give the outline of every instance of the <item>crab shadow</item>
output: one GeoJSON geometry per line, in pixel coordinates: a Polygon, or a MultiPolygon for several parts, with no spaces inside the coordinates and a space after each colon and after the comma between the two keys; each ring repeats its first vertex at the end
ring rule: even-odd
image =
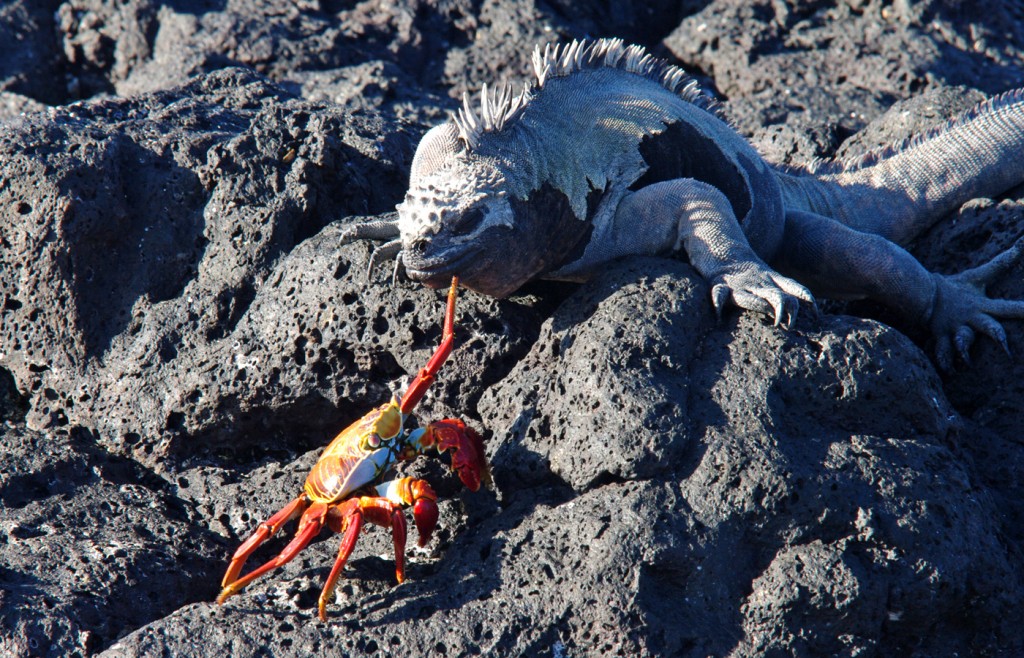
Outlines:
{"type": "MultiPolygon", "coordinates": [[[[492,495],[467,505],[468,527],[455,535],[439,560],[433,565],[415,565],[408,570],[409,578],[403,585],[375,593],[348,604],[338,610],[339,616],[357,614],[363,618],[362,627],[385,627],[428,618],[440,611],[461,610],[474,601],[485,601],[496,596],[504,586],[506,565],[501,558],[506,552],[507,535],[523,524],[544,501],[538,496],[516,502],[503,509],[492,495]]],[[[366,558],[354,562],[355,569],[362,576],[372,570],[378,578],[393,581],[393,573],[383,559],[366,558]]]]}

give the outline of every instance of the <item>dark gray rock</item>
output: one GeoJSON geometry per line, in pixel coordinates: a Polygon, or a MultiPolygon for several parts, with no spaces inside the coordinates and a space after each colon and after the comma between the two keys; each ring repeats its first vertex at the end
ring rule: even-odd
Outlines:
{"type": "MultiPolygon", "coordinates": [[[[421,420],[460,415],[483,430],[496,481],[493,490],[467,493],[441,460],[420,458],[403,471],[430,480],[441,496],[439,532],[426,549],[409,549],[408,581],[395,587],[391,538],[379,527],[362,534],[326,623],[316,620],[316,601],[340,542],[331,534],[220,607],[213,603],[230,554],[264,519],[297,495],[328,438],[401,387],[426,361],[440,338],[444,294],[367,271],[371,246],[337,244],[352,216],[384,216],[402,196],[415,141],[465,90],[526,75],[533,43],[587,35],[626,36],[711,75],[739,125],[777,162],[857,155],[917,132],[1022,79],[1021,18],[1017,3],[745,2],[365,2],[17,0],[0,9],[0,34],[21,45],[0,63],[0,345],[0,653],[7,655],[307,655],[1010,656],[1024,653],[1022,569],[1024,364],[983,339],[955,373],[935,374],[925,338],[872,305],[834,305],[785,332],[750,314],[713,318],[705,283],[683,262],[652,258],[620,263],[586,286],[535,285],[502,302],[464,292],[459,300],[455,353],[418,411],[421,420]]],[[[1023,233],[1021,192],[1001,200],[974,200],[912,247],[934,270],[959,271],[982,262],[1023,233]]],[[[993,287],[996,295],[1024,298],[1020,266],[993,287]]],[[[1024,351],[1024,326],[1007,323],[1011,349],[1024,351]]],[[[286,541],[275,537],[251,561],[268,560],[286,541]]]]}
{"type": "Polygon", "coordinates": [[[721,94],[729,100],[728,114],[748,133],[766,124],[838,122],[846,136],[858,130],[894,102],[941,85],[967,84],[992,94],[1019,85],[1024,73],[1024,59],[1018,46],[1024,36],[1021,5],[1014,2],[982,4],[934,0],[890,3],[873,0],[776,2],[772,0],[716,0],[686,19],[663,41],[666,48],[685,65],[710,75],[721,94]]]}
{"type": "MultiPolygon", "coordinates": [[[[207,75],[177,91],[68,109],[52,116],[32,117],[8,128],[0,140],[10,156],[2,167],[11,182],[0,194],[21,220],[0,229],[8,248],[0,258],[5,270],[18,276],[4,278],[6,364],[22,391],[30,391],[29,426],[42,428],[84,425],[97,430],[103,443],[151,463],[186,439],[207,448],[245,437],[271,444],[285,434],[315,433],[317,441],[343,420],[387,399],[399,378],[419,370],[439,340],[444,298],[431,291],[409,287],[407,297],[399,300],[377,272],[378,286],[367,281],[367,245],[338,246],[338,224],[319,230],[333,218],[387,209],[401,193],[401,177],[388,155],[413,148],[403,134],[381,134],[382,125],[299,100],[237,68],[207,75]],[[283,427],[249,414],[268,405],[282,412],[283,427]],[[55,233],[66,237],[58,243],[45,238],[55,233]]],[[[469,321],[459,331],[477,335],[461,352],[465,386],[452,382],[442,392],[452,406],[461,408],[504,370],[499,357],[532,333],[522,303],[464,300],[469,321]]]]}
{"type": "MultiPolygon", "coordinates": [[[[0,134],[5,185],[0,201],[18,220],[2,227],[5,311],[2,331],[5,363],[22,391],[31,392],[28,424],[38,428],[82,425],[99,429],[105,443],[158,457],[183,430],[195,434],[217,421],[213,409],[245,405],[227,402],[243,388],[253,346],[242,348],[235,330],[246,331],[246,313],[278,262],[301,241],[338,216],[388,209],[401,188],[401,178],[388,158],[412,146],[401,134],[382,134],[381,125],[297,100],[248,71],[226,68],[176,90],[128,100],[71,106],[6,126],[0,134]]],[[[314,337],[336,312],[340,299],[326,312],[275,318],[276,328],[286,328],[293,343],[305,332],[314,337]]],[[[325,260],[312,276],[340,277],[349,265],[325,260]]],[[[278,359],[302,358],[295,345],[270,345],[278,359]]]]}
{"type": "MultiPolygon", "coordinates": [[[[566,315],[583,323],[561,327],[576,339],[622,313],[627,298],[636,323],[664,341],[681,317],[704,315],[703,301],[692,297],[675,317],[663,306],[671,289],[702,289],[682,265],[644,261],[644,268],[626,264],[571,297],[548,322],[530,355],[484,398],[480,409],[503,408],[515,419],[526,409],[537,425],[551,428],[547,443],[497,423],[494,461],[501,508],[486,494],[450,494],[442,510],[441,543],[414,562],[409,582],[394,589],[387,534],[378,530],[363,538],[328,625],[309,619],[338,540],[317,543],[292,564],[219,609],[211,603],[192,605],[121,640],[104,655],[135,657],[165,650],[177,655],[199,645],[214,653],[300,655],[323,645],[375,655],[406,653],[524,655],[720,655],[735,649],[738,655],[861,655],[930,643],[943,621],[955,617],[971,630],[961,634],[941,633],[940,655],[997,648],[1014,635],[1009,584],[1020,578],[1000,543],[992,500],[975,492],[967,470],[948,445],[959,435],[956,419],[925,356],[900,334],[874,322],[830,317],[821,328],[784,332],[747,316],[718,328],[698,331],[691,345],[664,351],[688,373],[689,389],[681,392],[678,434],[663,433],[666,460],[658,464],[635,451],[622,450],[629,439],[653,453],[660,443],[634,416],[637,405],[598,407],[622,436],[592,435],[617,478],[586,478],[602,463],[597,448],[567,458],[575,437],[571,407],[555,405],[556,396],[526,396],[511,382],[552,345],[543,338],[566,315]],[[971,636],[981,627],[993,635],[979,640],[971,636]]],[[[553,377],[598,363],[618,364],[626,386],[651,371],[637,354],[647,342],[639,338],[622,352],[611,340],[578,354],[566,348],[536,367],[553,377]]],[[[199,491],[201,500],[252,490],[255,503],[276,496],[270,510],[286,502],[312,461],[312,452],[271,482],[281,469],[270,464],[248,475],[239,489],[199,491]]],[[[233,517],[230,505],[215,502],[210,518],[233,517]]],[[[574,399],[609,395],[600,385],[574,399]]]]}
{"type": "Polygon", "coordinates": [[[191,505],[173,495],[172,488],[165,481],[130,460],[113,456],[97,449],[89,437],[30,431],[8,425],[0,428],[0,502],[4,510],[0,533],[0,609],[0,653],[6,656],[36,656],[57,657],[94,654],[130,629],[158,619],[187,603],[204,599],[204,581],[219,565],[225,544],[191,505]]]}
{"type": "Polygon", "coordinates": [[[449,102],[436,94],[450,92],[457,99],[466,88],[475,88],[498,75],[524,75],[529,68],[529,53],[518,46],[548,39],[569,29],[562,18],[532,2],[435,2],[353,3],[309,0],[283,3],[258,0],[161,3],[156,0],[134,0],[112,3],[101,0],[71,0],[60,5],[57,28],[70,72],[72,89],[86,97],[100,93],[137,94],[182,85],[193,76],[231,66],[248,66],[268,78],[313,99],[325,98],[347,107],[380,109],[390,116],[436,122],[449,102]]]}
{"type": "MultiPolygon", "coordinates": [[[[533,351],[481,403],[482,414],[500,424],[491,428],[506,440],[492,447],[494,468],[504,497],[519,499],[523,482],[562,480],[576,490],[604,489],[600,481],[648,479],[678,484],[681,500],[667,514],[687,517],[685,542],[666,573],[652,579],[660,596],[646,600],[642,616],[651,619],[646,650],[652,655],[719,655],[734,649],[740,654],[849,655],[880,650],[881,630],[903,638],[926,638],[942,617],[979,598],[991,607],[974,621],[1005,615],[1015,604],[994,572],[1019,585],[1019,577],[997,539],[996,510],[987,496],[964,496],[973,486],[965,468],[947,446],[960,435],[960,425],[927,359],[900,334],[877,323],[828,317],[818,326],[783,332],[749,315],[710,331],[700,326],[707,311],[700,295],[674,294],[705,287],[678,265],[643,260],[620,267],[584,287],[548,320],[533,351]],[[748,638],[740,643],[709,641],[706,633],[668,637],[669,618],[684,628],[719,628],[717,635],[748,638]],[[591,331],[624,329],[614,340],[584,341],[591,331]],[[979,526],[969,539],[942,531],[947,526],[979,526]],[[591,374],[590,383],[573,386],[580,370],[591,374]],[[779,628],[800,627],[797,636],[778,635],[779,628]],[[650,396],[646,406],[635,403],[644,393],[650,396]],[[644,359],[645,347],[661,362],[644,359]],[[941,581],[942,596],[929,588],[941,581]],[[669,313],[665,303],[682,305],[669,313]]],[[[599,655],[601,647],[581,643],[584,655],[599,655]]]]}
{"type": "MultiPolygon", "coordinates": [[[[1010,321],[1005,327],[1011,351],[1009,356],[993,341],[981,340],[973,347],[971,362],[944,376],[944,389],[954,407],[971,423],[961,450],[976,464],[976,476],[998,502],[999,516],[1004,520],[1003,529],[1016,545],[1023,539],[1024,493],[1019,445],[1020,428],[1024,426],[1024,375],[1018,356],[1024,348],[1024,324],[1010,321]]],[[[959,272],[984,263],[1009,247],[1024,235],[1024,188],[1019,187],[1000,199],[977,199],[967,203],[946,222],[940,222],[916,241],[911,250],[933,271],[948,273],[959,272]]],[[[897,103],[855,136],[844,143],[839,157],[854,158],[868,151],[886,147],[924,131],[972,107],[984,98],[977,90],[943,87],[897,103]]],[[[1024,266],[1019,264],[988,290],[992,296],[1016,299],[1024,298],[1024,266]]],[[[893,323],[914,334],[914,328],[900,326],[900,321],[883,310],[853,306],[857,310],[893,323]]]]}
{"type": "Polygon", "coordinates": [[[563,482],[579,492],[610,481],[647,479],[671,472],[700,436],[692,436],[688,404],[693,354],[712,319],[707,286],[688,266],[676,261],[654,258],[633,260],[581,288],[546,321],[533,348],[501,383],[487,390],[478,409],[496,435],[489,445],[499,488],[506,490],[532,485],[563,482]]]}
{"type": "MultiPolygon", "coordinates": [[[[0,59],[0,92],[11,93],[45,103],[56,104],[69,101],[69,97],[58,47],[53,38],[55,30],[54,14],[60,4],[59,0],[38,0],[34,2],[8,2],[0,6],[0,43],[4,43],[4,54],[0,59]]],[[[4,104],[0,118],[12,115],[9,99],[4,104]]]]}

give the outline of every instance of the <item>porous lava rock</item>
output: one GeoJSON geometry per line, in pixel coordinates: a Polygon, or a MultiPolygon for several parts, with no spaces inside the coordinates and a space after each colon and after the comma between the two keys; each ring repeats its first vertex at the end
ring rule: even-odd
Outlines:
{"type": "MultiPolygon", "coordinates": [[[[638,258],[616,263],[586,285],[536,283],[501,301],[463,291],[458,304],[455,352],[418,410],[419,421],[457,415],[483,430],[494,486],[470,494],[438,459],[417,459],[402,472],[431,480],[441,498],[438,533],[424,549],[409,547],[408,581],[396,587],[390,534],[379,528],[363,533],[324,623],[316,618],[317,598],[340,541],[327,533],[289,564],[220,606],[213,604],[230,554],[264,519],[299,494],[305,474],[334,433],[404,386],[430,356],[440,337],[444,294],[370,269],[372,245],[340,243],[346,225],[365,217],[387,218],[401,199],[417,138],[484,82],[522,80],[535,44],[582,36],[622,36],[688,68],[709,85],[739,128],[774,162],[853,157],[917,133],[1024,78],[1020,3],[726,0],[683,2],[220,0],[13,0],[0,9],[0,35],[10,44],[0,62],[0,651],[13,656],[401,656],[1012,656],[1024,654],[1024,565],[1023,326],[1006,323],[1012,356],[982,339],[953,373],[935,370],[927,337],[875,305],[827,303],[786,331],[751,313],[713,315],[706,283],[682,259],[638,258]]],[[[980,264],[1024,234],[1024,189],[1000,199],[974,199],[921,237],[911,248],[934,271],[953,272],[980,264]]],[[[1024,298],[1020,265],[991,287],[995,296],[1024,298]]],[[[285,544],[275,537],[252,558],[266,560],[285,544]]]]}

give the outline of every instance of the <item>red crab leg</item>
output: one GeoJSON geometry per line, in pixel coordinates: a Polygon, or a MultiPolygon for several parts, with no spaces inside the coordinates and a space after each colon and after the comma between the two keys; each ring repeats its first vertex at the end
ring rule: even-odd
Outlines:
{"type": "Polygon", "coordinates": [[[400,410],[402,414],[408,414],[422,398],[442,366],[452,352],[454,340],[454,320],[458,283],[458,277],[454,275],[448,295],[446,312],[444,319],[442,339],[440,344],[423,369],[422,368],[405,393],[401,401],[400,410]]]}
{"type": "MultiPolygon", "coordinates": [[[[318,615],[321,621],[326,621],[326,606],[328,601],[333,594],[338,580],[345,565],[354,548],[363,524],[363,517],[357,508],[345,515],[345,533],[342,540],[337,557],[319,598],[318,605],[318,615]]],[[[355,504],[354,500],[349,502],[355,504]]]]}
{"type": "Polygon", "coordinates": [[[318,605],[318,615],[321,620],[326,621],[326,606],[333,594],[342,571],[355,546],[361,526],[365,520],[384,527],[391,527],[395,552],[396,578],[399,583],[404,582],[404,555],[407,531],[406,522],[401,506],[395,504],[386,498],[366,496],[346,501],[340,511],[343,517],[344,534],[337,557],[319,598],[318,605]]]}
{"type": "Polygon", "coordinates": [[[304,512],[309,504],[308,498],[304,494],[292,501],[266,521],[260,524],[256,531],[237,549],[233,556],[222,582],[222,588],[229,586],[236,581],[247,559],[260,545],[279,530],[283,524],[296,518],[304,512]]]}
{"type": "Polygon", "coordinates": [[[246,585],[264,574],[291,561],[321,530],[326,520],[327,505],[318,503],[310,506],[302,516],[297,533],[290,543],[282,550],[280,554],[255,570],[224,587],[216,600],[218,604],[223,603],[226,599],[242,590],[246,585]]]}

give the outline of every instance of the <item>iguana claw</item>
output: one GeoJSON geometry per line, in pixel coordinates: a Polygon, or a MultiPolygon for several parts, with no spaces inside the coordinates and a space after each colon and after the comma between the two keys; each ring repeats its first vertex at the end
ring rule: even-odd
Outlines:
{"type": "Polygon", "coordinates": [[[402,265],[402,245],[398,223],[397,213],[392,213],[385,219],[366,219],[350,223],[343,228],[339,237],[339,246],[362,240],[388,241],[373,249],[367,267],[367,277],[370,277],[375,269],[384,262],[393,259],[395,263],[392,275],[392,283],[397,282],[403,270],[402,265]]]}
{"type": "Polygon", "coordinates": [[[719,322],[721,321],[724,309],[731,295],[729,288],[725,284],[720,284],[713,287],[711,292],[712,298],[712,302],[716,317],[719,322]]]}
{"type": "Polygon", "coordinates": [[[949,276],[934,274],[936,283],[935,304],[929,323],[936,338],[935,352],[939,368],[948,371],[953,369],[953,348],[966,365],[970,363],[969,350],[979,332],[993,339],[1009,355],[1010,351],[1005,330],[998,319],[1024,319],[1024,301],[988,298],[985,294],[985,287],[1012,268],[1024,255],[1024,238],[1020,238],[1009,248],[986,263],[958,274],[949,276]]]}
{"type": "Polygon", "coordinates": [[[719,318],[726,302],[731,299],[733,303],[741,309],[758,312],[772,317],[775,325],[790,328],[795,324],[801,301],[806,302],[816,309],[814,297],[807,288],[793,280],[778,273],[762,263],[754,262],[743,262],[729,267],[717,276],[711,291],[713,305],[719,318]]]}

